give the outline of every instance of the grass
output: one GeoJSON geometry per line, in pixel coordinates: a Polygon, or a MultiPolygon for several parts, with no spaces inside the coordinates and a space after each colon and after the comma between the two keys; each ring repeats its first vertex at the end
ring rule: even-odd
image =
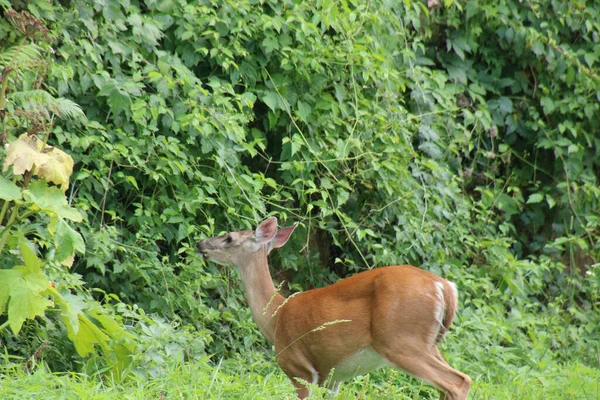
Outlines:
{"type": "MultiPolygon", "coordinates": [[[[5,367],[0,377],[0,398],[5,399],[121,399],[282,399],[294,399],[294,391],[289,381],[272,361],[266,361],[262,356],[253,355],[244,359],[222,361],[215,364],[206,360],[173,366],[162,376],[151,378],[133,376],[120,384],[100,377],[81,374],[57,374],[49,372],[39,365],[33,373],[27,373],[18,365],[5,367]]],[[[475,380],[469,399],[474,400],[503,399],[566,399],[600,399],[600,370],[576,363],[564,366],[552,365],[541,371],[507,371],[499,382],[484,382],[475,380]]],[[[437,399],[437,392],[429,386],[398,371],[387,369],[373,374],[360,377],[344,384],[337,399],[345,400],[368,399],[437,399]]],[[[315,398],[328,398],[326,391],[317,388],[315,398]]]]}
{"type": "Polygon", "coordinates": [[[495,383],[477,384],[472,393],[472,399],[515,399],[548,400],[552,399],[571,400],[585,400],[600,399],[600,370],[576,363],[561,367],[555,365],[547,368],[541,372],[524,372],[502,382],[495,383]]]}

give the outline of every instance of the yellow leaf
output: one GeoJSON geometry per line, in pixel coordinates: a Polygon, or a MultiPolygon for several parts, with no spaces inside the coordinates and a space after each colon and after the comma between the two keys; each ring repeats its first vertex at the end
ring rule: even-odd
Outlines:
{"type": "Polygon", "coordinates": [[[43,142],[36,137],[23,134],[9,145],[7,151],[7,157],[4,164],[4,170],[7,170],[12,164],[14,175],[21,175],[28,171],[33,171],[34,175],[41,177],[60,186],[63,191],[66,191],[69,185],[69,179],[73,170],[73,160],[71,156],[61,150],[54,147],[44,147],[43,142]]]}
{"type": "Polygon", "coordinates": [[[46,155],[40,152],[44,143],[35,137],[31,137],[26,134],[23,134],[16,140],[9,144],[7,151],[7,157],[4,163],[4,172],[12,165],[13,167],[13,173],[16,175],[21,175],[31,170],[42,160],[39,158],[46,159],[46,155]]]}
{"type": "Polygon", "coordinates": [[[45,154],[49,157],[46,162],[38,166],[39,168],[37,175],[42,178],[46,178],[49,181],[61,186],[62,191],[66,191],[69,185],[69,179],[73,171],[73,160],[71,156],[61,150],[54,147],[45,154]]]}
{"type": "Polygon", "coordinates": [[[74,262],[75,255],[73,254],[59,262],[68,268],[71,268],[74,262]]]}

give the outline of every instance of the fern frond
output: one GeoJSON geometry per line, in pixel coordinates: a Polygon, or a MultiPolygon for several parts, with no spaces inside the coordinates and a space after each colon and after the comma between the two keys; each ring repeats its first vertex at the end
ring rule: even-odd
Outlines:
{"type": "Polygon", "coordinates": [[[29,104],[35,104],[43,106],[47,108],[56,101],[49,92],[37,88],[36,90],[28,90],[11,92],[9,98],[10,99],[23,106],[27,106],[29,104]]]}
{"type": "Polygon", "coordinates": [[[86,117],[81,107],[76,103],[68,99],[64,98],[55,98],[56,113],[62,118],[67,118],[75,120],[86,120],[86,117]]]}
{"type": "Polygon", "coordinates": [[[85,115],[79,105],[70,100],[63,98],[55,98],[46,90],[30,90],[15,92],[11,92],[9,100],[13,101],[25,110],[38,113],[42,112],[44,116],[48,116],[50,112],[62,118],[77,119],[85,119],[85,115]]]}
{"type": "Polygon", "coordinates": [[[33,43],[21,46],[13,46],[0,53],[0,66],[6,67],[12,64],[13,68],[20,67],[22,68],[30,63],[39,61],[43,58],[41,52],[43,48],[33,43]]]}

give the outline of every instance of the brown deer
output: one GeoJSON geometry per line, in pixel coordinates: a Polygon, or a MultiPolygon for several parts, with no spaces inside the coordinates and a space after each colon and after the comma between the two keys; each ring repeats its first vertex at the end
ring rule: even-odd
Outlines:
{"type": "Polygon", "coordinates": [[[310,395],[306,383],[326,385],[336,393],[342,381],[384,366],[390,366],[403,370],[436,386],[441,392],[441,400],[466,400],[472,380],[466,375],[450,367],[441,356],[437,346],[451,324],[456,312],[457,290],[454,284],[434,274],[409,265],[382,267],[362,272],[326,287],[301,292],[286,299],[277,292],[270,274],[267,260],[270,250],[283,247],[296,227],[277,228],[277,219],[273,217],[261,222],[254,231],[246,230],[200,241],[196,247],[203,259],[234,266],[239,270],[253,318],[268,341],[274,344],[278,364],[292,381],[300,399],[310,395]]]}

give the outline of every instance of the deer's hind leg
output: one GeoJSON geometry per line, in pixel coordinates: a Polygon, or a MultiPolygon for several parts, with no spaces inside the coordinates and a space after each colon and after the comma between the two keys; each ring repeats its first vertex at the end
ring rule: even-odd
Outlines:
{"type": "Polygon", "coordinates": [[[430,347],[429,349],[423,350],[406,350],[399,352],[392,352],[384,349],[380,353],[394,366],[437,387],[441,392],[440,400],[466,400],[470,389],[471,381],[470,377],[465,374],[450,367],[444,360],[436,347],[430,347]]]}

